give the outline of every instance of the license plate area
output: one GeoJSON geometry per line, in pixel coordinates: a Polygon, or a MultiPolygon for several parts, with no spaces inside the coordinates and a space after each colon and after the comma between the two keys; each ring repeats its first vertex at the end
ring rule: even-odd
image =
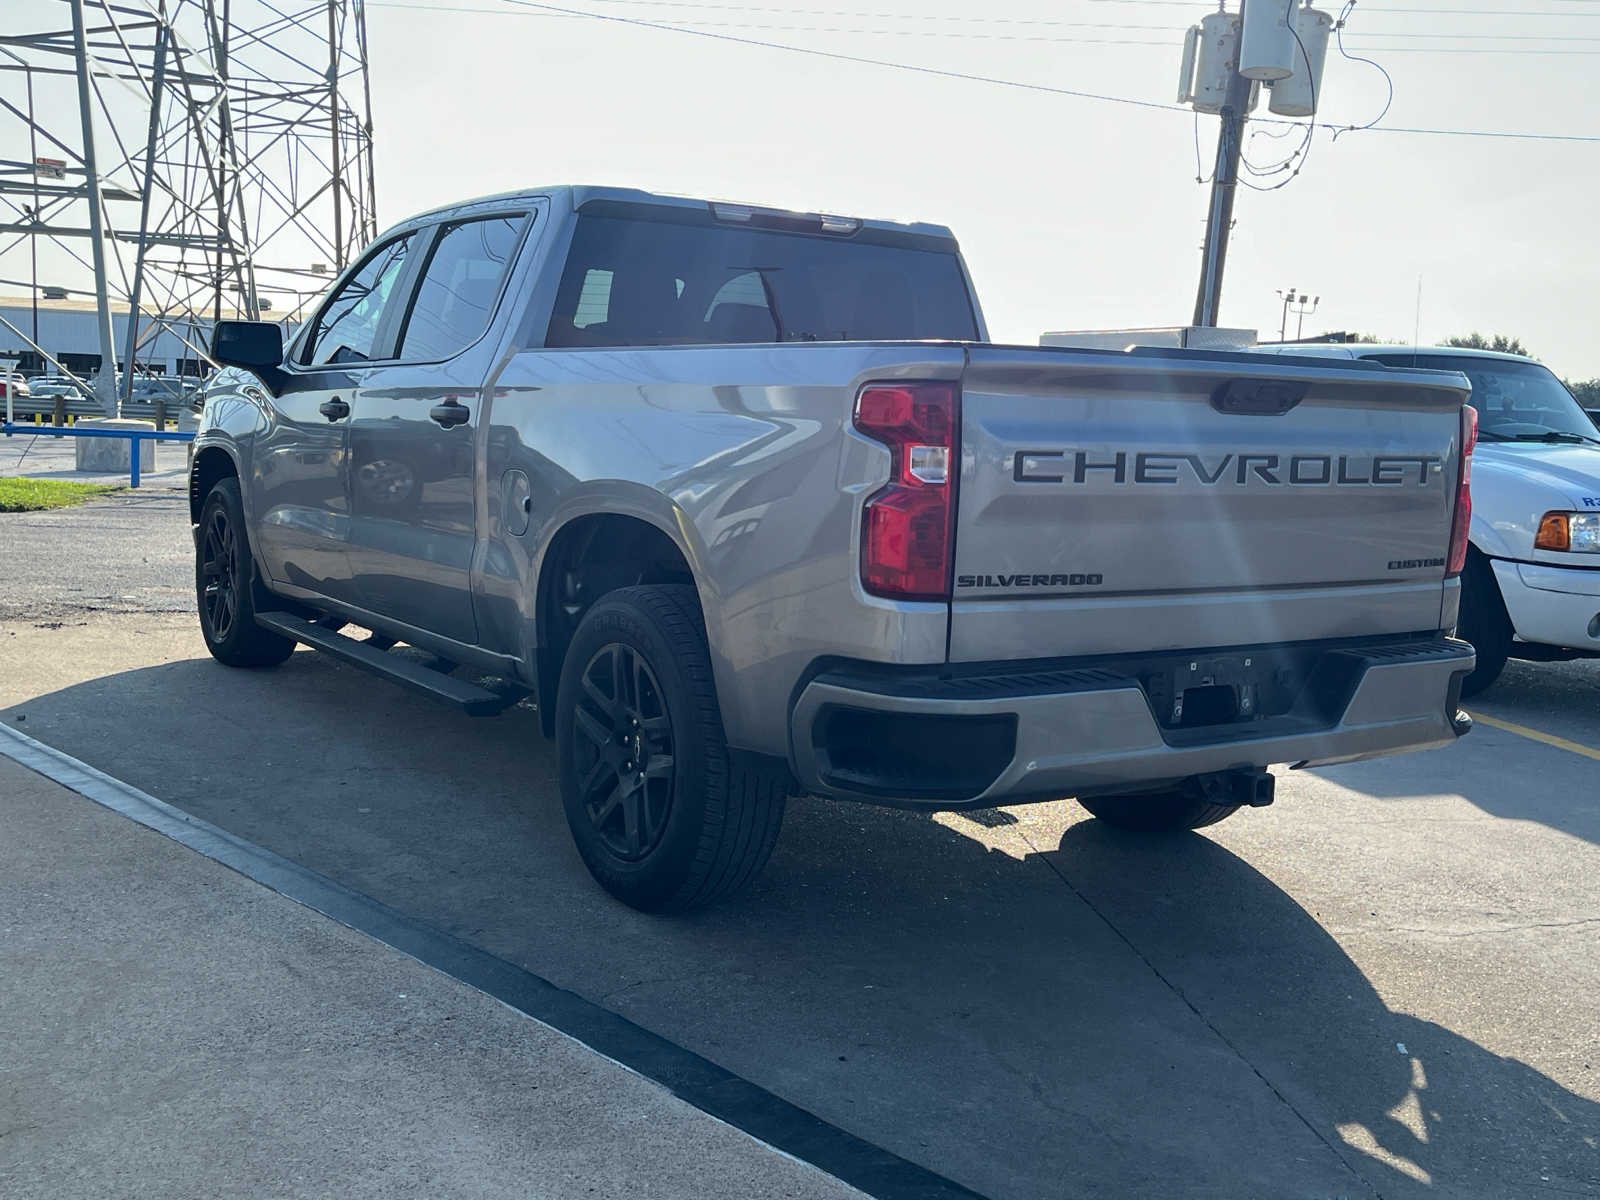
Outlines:
{"type": "Polygon", "coordinates": [[[1165,729],[1204,728],[1248,722],[1279,715],[1291,709],[1304,681],[1303,669],[1276,655],[1231,654],[1184,658],[1158,669],[1141,673],[1140,680],[1159,723],[1165,729]]]}

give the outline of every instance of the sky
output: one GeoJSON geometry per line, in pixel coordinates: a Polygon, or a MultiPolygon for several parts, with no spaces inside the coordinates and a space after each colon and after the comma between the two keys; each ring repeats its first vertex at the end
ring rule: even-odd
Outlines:
{"type": "MultiPolygon", "coordinates": [[[[951,226],[962,245],[995,340],[1034,344],[1042,330],[1184,325],[1192,318],[1207,197],[1218,119],[906,71],[552,11],[582,12],[1026,83],[1168,104],[1175,101],[1182,31],[1215,7],[1181,0],[994,0],[982,5],[935,0],[756,0],[755,4],[574,0],[538,7],[498,0],[368,0],[380,221],[469,195],[534,184],[588,181],[866,216],[929,220],[951,226]]],[[[1593,241],[1600,184],[1600,144],[1318,129],[1297,176],[1276,191],[1239,190],[1220,320],[1278,335],[1282,288],[1322,297],[1303,332],[1349,329],[1426,342],[1473,330],[1514,334],[1565,376],[1600,376],[1595,326],[1600,263],[1593,241]]],[[[1600,136],[1600,3],[1595,0],[1399,0],[1357,4],[1344,29],[1347,49],[1378,61],[1394,82],[1384,126],[1600,136]]],[[[1378,118],[1388,90],[1381,71],[1329,52],[1320,118],[1336,128],[1378,118]]],[[[1245,149],[1262,168],[1287,156],[1301,135],[1258,124],[1245,149]]]]}
{"type": "MultiPolygon", "coordinates": [[[[1216,6],[1187,0],[790,0],[555,0],[367,0],[379,225],[435,205],[511,188],[570,182],[602,183],[851,215],[932,221],[950,226],[961,243],[995,340],[1031,344],[1046,330],[1185,325],[1192,315],[1198,272],[1217,119],[1174,110],[1182,32],[1216,6]],[[928,69],[921,72],[800,52],[797,48],[928,69]],[[1060,94],[1060,90],[1103,94],[1152,107],[1060,94]]],[[[1302,332],[1350,329],[1424,343],[1475,330],[1515,335],[1567,378],[1600,377],[1595,329],[1600,263],[1593,244],[1600,166],[1600,0],[1361,0],[1345,22],[1345,46],[1382,67],[1329,54],[1318,127],[1295,175],[1245,175],[1276,190],[1239,189],[1220,322],[1278,336],[1282,288],[1321,297],[1302,332]],[[1573,135],[1597,140],[1568,142],[1404,133],[1401,128],[1573,135]]],[[[1302,142],[1300,131],[1252,121],[1246,161],[1264,171],[1302,142]]]]}

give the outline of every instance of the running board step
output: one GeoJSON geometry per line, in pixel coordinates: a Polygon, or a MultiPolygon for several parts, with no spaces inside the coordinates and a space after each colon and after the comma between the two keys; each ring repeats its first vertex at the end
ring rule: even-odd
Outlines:
{"type": "Polygon", "coordinates": [[[381,676],[421,694],[450,705],[472,716],[496,715],[514,704],[526,693],[520,689],[503,694],[415,663],[286,612],[270,611],[256,614],[256,622],[259,626],[331,655],[353,666],[381,676]]]}

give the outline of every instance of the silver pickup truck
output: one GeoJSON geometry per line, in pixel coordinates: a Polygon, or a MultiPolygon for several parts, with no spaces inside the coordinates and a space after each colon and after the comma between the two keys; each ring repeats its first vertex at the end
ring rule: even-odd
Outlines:
{"type": "Polygon", "coordinates": [[[1075,796],[1102,821],[1137,830],[1195,828],[1273,798],[1270,764],[1314,765],[1444,745],[1470,726],[1456,702],[1474,654],[1453,637],[1466,532],[1472,424],[1459,374],[1199,351],[1077,351],[992,345],[954,238],[945,228],[798,213],[600,188],[556,187],[494,197],[421,215],[386,232],[339,280],[286,348],[277,324],[222,321],[191,468],[200,623],[211,654],[233,667],[271,666],[304,643],[479,715],[531,696],[557,745],[563,805],[583,860],[605,889],[641,910],[687,909],[751,879],[772,852],[787,796],[796,792],[935,810],[1075,796]]]}

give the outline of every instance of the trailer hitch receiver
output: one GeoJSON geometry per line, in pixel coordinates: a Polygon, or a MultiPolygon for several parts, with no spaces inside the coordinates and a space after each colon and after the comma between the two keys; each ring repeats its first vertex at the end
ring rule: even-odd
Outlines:
{"type": "Polygon", "coordinates": [[[1193,777],[1193,783],[1209,803],[1263,808],[1271,805],[1275,797],[1275,777],[1264,769],[1252,768],[1241,768],[1193,777]]]}

